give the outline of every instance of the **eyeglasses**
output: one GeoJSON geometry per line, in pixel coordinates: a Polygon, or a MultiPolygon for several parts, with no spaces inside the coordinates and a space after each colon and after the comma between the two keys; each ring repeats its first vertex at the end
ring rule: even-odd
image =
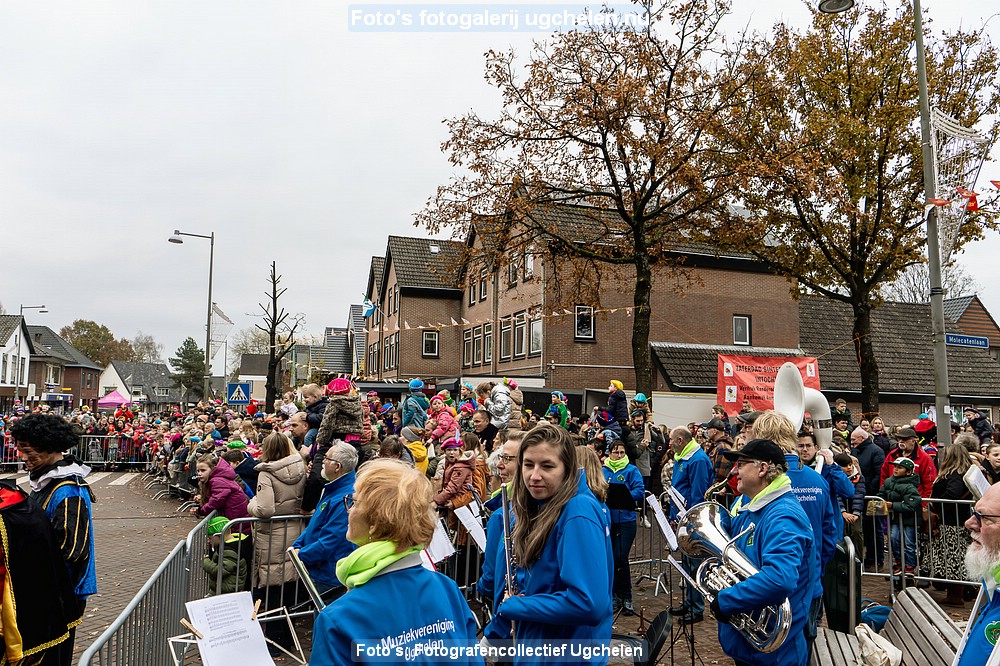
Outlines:
{"type": "Polygon", "coordinates": [[[345,508],[346,510],[350,511],[355,504],[355,500],[353,494],[348,494],[343,497],[345,508]]]}
{"type": "Polygon", "coordinates": [[[745,464],[750,463],[756,464],[763,461],[751,459],[739,459],[734,462],[735,467],[740,468],[745,464]]]}
{"type": "Polygon", "coordinates": [[[511,455],[502,454],[498,456],[499,461],[501,461],[506,464],[516,461],[516,456],[511,455]]]}
{"type": "Polygon", "coordinates": [[[1000,515],[994,514],[985,514],[981,513],[974,509],[972,509],[971,514],[981,525],[993,524],[993,521],[1000,520],[1000,515]],[[983,520],[983,519],[991,519],[989,523],[983,520]]]}

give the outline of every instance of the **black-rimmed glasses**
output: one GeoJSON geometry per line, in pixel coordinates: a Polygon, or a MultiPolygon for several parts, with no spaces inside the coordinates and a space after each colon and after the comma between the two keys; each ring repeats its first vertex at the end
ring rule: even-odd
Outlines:
{"type": "Polygon", "coordinates": [[[346,510],[350,511],[355,503],[353,494],[348,494],[343,497],[345,508],[346,510]]]}
{"type": "Polygon", "coordinates": [[[499,461],[501,461],[505,464],[509,464],[512,462],[516,461],[516,456],[511,455],[502,454],[498,456],[499,461]]]}
{"type": "Polygon", "coordinates": [[[1000,515],[994,514],[985,514],[981,513],[974,509],[972,509],[971,514],[982,525],[993,524],[992,521],[1000,520],[1000,515]],[[991,522],[984,522],[983,518],[991,519],[991,522]]]}

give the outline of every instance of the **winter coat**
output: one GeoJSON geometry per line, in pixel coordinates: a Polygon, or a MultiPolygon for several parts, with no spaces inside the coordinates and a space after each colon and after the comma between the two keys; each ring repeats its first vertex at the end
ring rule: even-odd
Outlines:
{"type": "Polygon", "coordinates": [[[758,609],[780,603],[787,597],[791,605],[792,622],[787,638],[778,649],[770,653],[762,653],[753,648],[736,628],[729,624],[718,624],[718,638],[725,654],[738,661],[761,666],[799,666],[809,661],[804,632],[807,613],[817,581],[821,576],[811,527],[806,514],[789,486],[762,491],[752,502],[744,495],[739,498],[730,515],[724,514],[723,526],[727,534],[741,534],[751,523],[756,528],[735,540],[735,546],[758,569],[758,573],[739,584],[722,589],[717,597],[721,610],[727,614],[758,609]]]}
{"type": "Polygon", "coordinates": [[[520,389],[510,389],[508,385],[509,394],[511,403],[511,407],[508,425],[508,429],[521,429],[522,419],[522,411],[524,398],[523,393],[520,389]]]}
{"type": "Polygon", "coordinates": [[[373,439],[373,430],[371,420],[371,412],[370,405],[367,401],[361,400],[362,414],[362,428],[361,437],[362,441],[367,443],[373,439]]]}
{"type": "MultiPolygon", "coordinates": [[[[527,565],[519,563],[516,573],[522,595],[506,598],[497,609],[495,618],[516,623],[518,640],[546,642],[564,646],[568,641],[607,644],[612,634],[612,577],[613,557],[609,534],[610,524],[607,514],[588,488],[585,476],[580,474],[576,495],[567,501],[537,560],[527,565]]],[[[502,540],[496,562],[506,561],[502,540]]],[[[595,657],[589,664],[607,664],[607,658],[595,657]]]]}
{"type": "Polygon", "coordinates": [[[313,581],[331,587],[340,585],[336,575],[336,565],[338,560],[348,555],[356,549],[356,545],[348,541],[346,537],[348,526],[348,512],[343,499],[346,495],[353,494],[356,474],[352,471],[327,484],[324,489],[317,507],[306,528],[292,546],[299,549],[299,558],[306,567],[313,581]]]}
{"type": "MultiPolygon", "coordinates": [[[[921,449],[918,442],[909,458],[917,465],[913,474],[919,477],[918,489],[920,497],[930,497],[934,480],[937,475],[935,464],[928,453],[921,449]]],[[[892,476],[895,460],[904,456],[898,447],[887,455],[881,467],[879,480],[882,485],[892,476]]]]}
{"type": "Polygon", "coordinates": [[[853,448],[851,453],[858,461],[860,470],[866,481],[866,495],[873,496],[877,494],[881,484],[880,472],[886,455],[869,437],[859,445],[853,448]]]}
{"type": "MultiPolygon", "coordinates": [[[[601,469],[605,479],[609,485],[616,484],[624,485],[634,503],[638,505],[642,502],[644,495],[644,489],[642,477],[635,465],[629,464],[619,472],[615,472],[605,464],[601,469]]],[[[636,511],[627,509],[609,509],[611,523],[616,524],[636,522],[636,511]]]]}
{"type": "Polygon", "coordinates": [[[307,423],[311,429],[318,429],[322,422],[328,402],[328,397],[324,396],[305,409],[307,423]]]}
{"type": "Polygon", "coordinates": [[[335,438],[343,438],[347,435],[360,435],[362,431],[362,410],[360,397],[356,395],[333,395],[328,397],[328,405],[325,410],[319,432],[316,437],[312,459],[313,464],[307,479],[302,500],[302,509],[308,512],[314,509],[326,482],[322,477],[322,461],[335,438]]]}
{"type": "MultiPolygon", "coordinates": [[[[230,464],[220,457],[207,482],[208,498],[202,497],[203,504],[197,510],[198,515],[205,516],[214,511],[230,520],[248,517],[247,507],[248,503],[248,498],[236,480],[236,473],[230,464]]],[[[238,531],[249,531],[248,523],[241,523],[238,531]]]]}
{"type": "MultiPolygon", "coordinates": [[[[965,483],[962,474],[954,471],[946,475],[937,477],[933,485],[931,496],[936,499],[961,500],[973,499],[971,493],[965,483]]],[[[970,515],[970,505],[945,502],[936,502],[931,504],[932,510],[940,519],[943,525],[962,526],[970,515]]]]}
{"type": "Polygon", "coordinates": [[[628,423],[629,419],[628,406],[628,401],[625,392],[619,388],[614,391],[609,393],[608,402],[608,410],[619,424],[623,424],[628,423]]]}
{"type": "Polygon", "coordinates": [[[491,417],[491,422],[499,431],[507,428],[511,415],[512,408],[509,387],[503,384],[497,384],[491,391],[489,398],[485,402],[485,408],[489,413],[491,417]]]}
{"type": "Polygon", "coordinates": [[[885,430],[878,432],[873,432],[871,436],[875,444],[887,454],[898,445],[888,434],[885,430]]]}
{"type": "Polygon", "coordinates": [[[235,533],[225,541],[225,548],[222,553],[217,549],[203,559],[202,565],[204,570],[208,575],[208,582],[210,594],[214,595],[218,593],[225,594],[250,590],[250,559],[252,550],[247,543],[240,543],[247,539],[247,535],[235,533]],[[223,570],[221,590],[217,591],[218,581],[218,573],[220,565],[223,570]]]}
{"type": "Polygon", "coordinates": [[[992,439],[992,434],[995,431],[982,412],[977,410],[978,418],[970,419],[968,422],[979,439],[981,445],[992,439]]]}
{"type": "Polygon", "coordinates": [[[882,498],[892,503],[890,510],[890,524],[895,523],[897,515],[901,514],[904,527],[916,525],[919,521],[920,494],[918,490],[919,478],[915,473],[901,477],[892,476],[886,479],[878,494],[882,498]]]}
{"type": "Polygon", "coordinates": [[[631,430],[625,438],[626,452],[630,460],[638,470],[642,477],[648,477],[651,475],[650,454],[648,445],[643,444],[644,436],[644,430],[631,430]]]}
{"type": "Polygon", "coordinates": [[[417,392],[409,394],[402,399],[402,417],[401,426],[406,427],[423,428],[426,419],[429,402],[426,396],[422,393],[417,392]]]}
{"type": "Polygon", "coordinates": [[[840,510],[854,515],[860,517],[864,516],[864,498],[867,491],[867,487],[864,475],[859,472],[855,466],[855,474],[848,478],[852,483],[855,489],[854,494],[851,498],[840,498],[839,501],[840,510]]]}
{"type": "Polygon", "coordinates": [[[476,623],[468,604],[454,581],[439,573],[425,569],[421,564],[420,554],[416,553],[405,557],[384,569],[364,584],[352,588],[318,614],[315,620],[310,664],[317,666],[355,664],[355,645],[362,640],[367,646],[392,645],[394,650],[383,661],[431,664],[483,664],[482,658],[465,652],[451,658],[418,653],[414,648],[430,644],[464,648],[477,644],[476,623]],[[413,655],[404,659],[405,654],[413,655]]]}
{"type": "Polygon", "coordinates": [[[465,451],[458,459],[453,462],[445,464],[442,480],[442,489],[434,498],[435,503],[441,506],[445,505],[454,498],[467,492],[467,484],[471,483],[476,465],[475,451],[465,451]]]}
{"type": "Polygon", "coordinates": [[[450,435],[453,435],[458,427],[457,421],[448,406],[444,406],[438,412],[428,411],[428,418],[435,420],[437,424],[431,435],[435,440],[442,441],[450,435]]]}
{"type": "MultiPolygon", "coordinates": [[[[259,474],[255,497],[249,502],[248,511],[253,517],[266,518],[280,516],[299,515],[306,477],[306,468],[301,456],[297,451],[279,460],[259,463],[256,468],[259,474]]],[[[285,551],[302,532],[303,520],[290,520],[277,522],[262,521],[255,523],[254,541],[256,556],[255,587],[263,587],[277,585],[294,580],[296,575],[291,563],[286,557],[285,551]]]]}
{"type": "MultiPolygon", "coordinates": [[[[705,493],[715,480],[715,471],[711,460],[706,452],[699,447],[684,458],[675,457],[672,474],[672,486],[686,501],[686,507],[690,508],[704,501],[705,493]]],[[[670,507],[670,518],[676,520],[679,510],[672,501],[670,507]]]]}
{"type": "MultiPolygon", "coordinates": [[[[818,548],[820,553],[819,562],[821,570],[825,570],[827,564],[835,552],[837,543],[843,533],[843,521],[839,511],[835,510],[836,504],[830,500],[831,491],[821,475],[809,466],[801,465],[797,454],[784,454],[788,470],[787,474],[791,482],[792,490],[806,514],[811,526],[814,540],[814,549],[818,548]]],[[[822,580],[818,579],[812,598],[823,595],[822,580]]]]}

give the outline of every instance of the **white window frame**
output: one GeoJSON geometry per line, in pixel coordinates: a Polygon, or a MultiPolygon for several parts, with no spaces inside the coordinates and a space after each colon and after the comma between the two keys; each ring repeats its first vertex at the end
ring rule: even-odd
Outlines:
{"type": "Polygon", "coordinates": [[[522,260],[523,276],[523,280],[527,281],[533,278],[534,274],[534,254],[529,250],[525,250],[522,260]]]}
{"type": "Polygon", "coordinates": [[[749,315],[741,315],[737,314],[733,316],[733,342],[734,346],[751,346],[752,342],[752,317],[749,315]],[[738,338],[738,322],[743,322],[745,326],[745,338],[738,338]]]}
{"type": "Polygon", "coordinates": [[[483,267],[480,272],[479,299],[480,301],[484,301],[486,299],[488,292],[488,272],[486,267],[483,267]]]}
{"type": "Polygon", "coordinates": [[[528,342],[528,355],[538,355],[542,353],[543,341],[543,320],[539,317],[535,317],[529,321],[527,334],[528,342]],[[537,331],[537,347],[535,343],[536,338],[535,334],[537,331]]]}
{"type": "Polygon", "coordinates": [[[511,359],[513,347],[513,321],[509,316],[500,320],[500,336],[499,355],[500,361],[506,361],[511,359]]]}
{"type": "Polygon", "coordinates": [[[476,301],[476,280],[470,277],[469,288],[469,306],[475,305],[476,301]]]}
{"type": "Polygon", "coordinates": [[[574,321],[574,340],[579,341],[596,341],[596,334],[594,316],[594,309],[592,306],[580,305],[575,306],[574,321]],[[585,333],[581,333],[581,316],[589,317],[590,327],[589,334],[585,333]]]}
{"type": "Polygon", "coordinates": [[[483,327],[483,360],[484,364],[488,364],[492,362],[493,344],[493,323],[486,323],[483,327]]]}
{"type": "Polygon", "coordinates": [[[422,356],[426,358],[435,358],[439,357],[439,332],[436,330],[424,330],[422,333],[422,356]],[[428,351],[429,342],[433,347],[433,351],[428,351]]]}
{"type": "Polygon", "coordinates": [[[512,254],[508,265],[507,278],[508,286],[512,286],[517,284],[519,275],[518,254],[512,254]]]}
{"type": "Polygon", "coordinates": [[[473,341],[473,357],[472,361],[474,365],[482,365],[482,352],[483,350],[482,327],[478,326],[473,329],[472,343],[473,341]]]}
{"type": "Polygon", "coordinates": [[[463,330],[463,355],[462,359],[463,363],[463,367],[470,367],[472,364],[472,353],[473,345],[472,340],[473,332],[471,328],[463,330]]]}
{"type": "Polygon", "coordinates": [[[48,363],[47,362],[45,372],[45,384],[61,384],[61,368],[58,364],[48,363]]]}
{"type": "Polygon", "coordinates": [[[155,387],[155,395],[158,397],[169,397],[169,387],[155,387]]]}
{"type": "Polygon", "coordinates": [[[513,340],[513,354],[514,358],[525,357],[527,350],[527,318],[525,312],[521,312],[514,315],[513,340]]]}

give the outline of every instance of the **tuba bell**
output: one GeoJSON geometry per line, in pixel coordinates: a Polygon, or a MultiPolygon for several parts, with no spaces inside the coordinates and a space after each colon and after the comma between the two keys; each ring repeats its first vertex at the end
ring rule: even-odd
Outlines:
{"type": "MultiPolygon", "coordinates": [[[[751,525],[734,538],[729,538],[722,526],[722,514],[727,509],[715,502],[703,502],[691,508],[679,519],[677,533],[680,549],[689,557],[708,557],[699,567],[694,577],[695,585],[710,605],[720,591],[743,581],[759,571],[733,543],[755,528],[751,525]]],[[[792,620],[790,602],[787,598],[780,604],[766,607],[760,610],[734,614],[729,621],[757,651],[768,653],[777,650],[788,636],[792,620]]]]}
{"type": "MultiPolygon", "coordinates": [[[[806,410],[810,414],[814,427],[814,433],[819,448],[830,450],[833,440],[833,426],[830,406],[824,395],[818,390],[805,386],[799,370],[793,363],[786,362],[780,368],[775,379],[774,388],[774,410],[790,419],[797,433],[801,428],[806,410]]],[[[822,469],[823,458],[818,456],[817,463],[818,470],[822,469]]]]}

